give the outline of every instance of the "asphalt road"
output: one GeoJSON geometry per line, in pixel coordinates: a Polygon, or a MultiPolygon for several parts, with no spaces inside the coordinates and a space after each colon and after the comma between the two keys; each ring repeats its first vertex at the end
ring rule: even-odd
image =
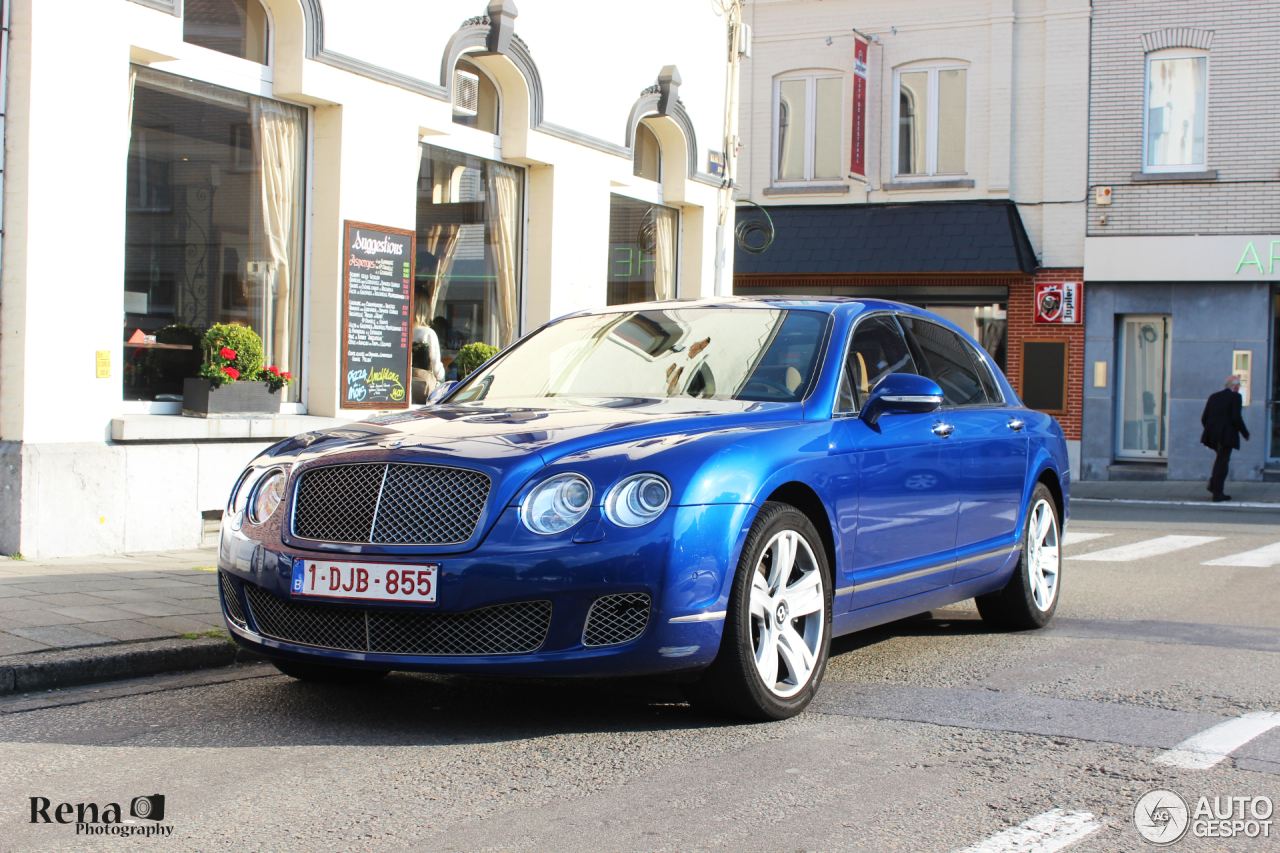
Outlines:
{"type": "MultiPolygon", "coordinates": [[[[1280,715],[1280,636],[1280,513],[1187,507],[1081,504],[1070,525],[1061,604],[1052,627],[1030,634],[992,634],[966,605],[837,640],[821,697],[807,713],[784,723],[740,726],[698,715],[668,687],[648,683],[538,682],[394,675],[375,686],[353,689],[299,684],[261,664],[0,700],[0,851],[151,849],[181,851],[829,851],[1106,851],[1149,850],[1134,825],[1135,802],[1152,788],[1176,792],[1194,811],[1199,797],[1280,797],[1280,715]],[[152,792],[164,794],[166,838],[77,837],[74,825],[29,824],[29,799],[124,804],[152,792]]],[[[1279,814],[1268,838],[1183,838],[1172,850],[1280,850],[1279,814]]]]}

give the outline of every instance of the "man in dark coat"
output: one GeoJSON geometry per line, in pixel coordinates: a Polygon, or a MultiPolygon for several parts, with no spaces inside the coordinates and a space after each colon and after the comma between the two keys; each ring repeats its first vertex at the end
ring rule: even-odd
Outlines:
{"type": "Polygon", "coordinates": [[[1204,428],[1200,443],[1215,451],[1216,455],[1208,488],[1214,502],[1230,500],[1230,496],[1223,493],[1224,485],[1228,472],[1229,461],[1232,450],[1240,447],[1239,439],[1242,434],[1246,441],[1250,439],[1250,434],[1242,418],[1242,397],[1238,390],[1240,385],[1238,377],[1228,376],[1224,389],[1209,396],[1201,420],[1204,428]]]}

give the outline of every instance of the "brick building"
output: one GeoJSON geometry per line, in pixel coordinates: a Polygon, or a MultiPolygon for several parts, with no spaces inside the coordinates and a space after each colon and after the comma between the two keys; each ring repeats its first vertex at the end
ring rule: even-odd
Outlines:
{"type": "Polygon", "coordinates": [[[1088,62],[1090,4],[1085,0],[929,3],[922,0],[751,0],[746,10],[755,35],[742,78],[739,245],[735,258],[734,292],[875,296],[920,305],[945,316],[974,335],[996,358],[1028,405],[1058,416],[1069,441],[1074,475],[1079,469],[1084,359],[1083,274],[1087,179],[1088,62]],[[1036,311],[1048,288],[1050,302],[1075,310],[1036,311]]]}
{"type": "Polygon", "coordinates": [[[1244,418],[1254,436],[1233,459],[1231,479],[1261,479],[1280,457],[1272,408],[1277,397],[1273,335],[1280,252],[1280,150],[1274,142],[1280,121],[1280,88],[1270,84],[1280,69],[1274,45],[1280,37],[1280,6],[1235,0],[1093,0],[1089,164],[1090,190],[1084,267],[1087,286],[1083,478],[1207,479],[1214,455],[1199,445],[1203,402],[1232,373],[1243,374],[1247,391],[1244,418]]]}

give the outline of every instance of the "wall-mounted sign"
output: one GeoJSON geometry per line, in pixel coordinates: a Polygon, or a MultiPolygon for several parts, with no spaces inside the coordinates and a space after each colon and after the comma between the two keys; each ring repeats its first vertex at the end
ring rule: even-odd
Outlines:
{"type": "Polygon", "coordinates": [[[725,173],[725,157],[723,153],[713,150],[708,150],[708,165],[707,170],[708,174],[717,177],[723,177],[725,173]]]}
{"type": "Polygon", "coordinates": [[[414,231],[347,221],[345,227],[344,333],[341,386],[343,408],[406,409],[409,405],[413,266],[416,248],[414,231]]]}
{"type": "Polygon", "coordinates": [[[1261,235],[1196,236],[1192,235],[1133,237],[1085,237],[1084,274],[1085,281],[1116,282],[1132,281],[1169,282],[1280,281],[1280,234],[1261,235]]]}
{"type": "Polygon", "coordinates": [[[860,177],[866,177],[866,125],[868,80],[867,71],[868,43],[864,39],[855,38],[852,123],[851,173],[860,177]]]}
{"type": "Polygon", "coordinates": [[[1080,301],[1080,282],[1060,282],[1058,283],[1038,283],[1035,287],[1035,315],[1034,319],[1036,323],[1075,324],[1082,322],[1082,313],[1080,301]]]}
{"type": "Polygon", "coordinates": [[[110,378],[111,374],[111,350],[99,350],[95,352],[95,360],[96,378],[110,378]]]}

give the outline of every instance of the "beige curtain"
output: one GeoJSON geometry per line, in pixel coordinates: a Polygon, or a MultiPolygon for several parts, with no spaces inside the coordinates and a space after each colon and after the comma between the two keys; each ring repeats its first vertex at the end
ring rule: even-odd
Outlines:
{"type": "Polygon", "coordinates": [[[676,266],[676,226],[679,215],[674,211],[658,207],[655,211],[655,247],[654,270],[654,291],[656,300],[667,300],[675,298],[676,266]]]}
{"type": "Polygon", "coordinates": [[[276,102],[255,98],[252,102],[258,145],[262,223],[262,248],[267,267],[264,277],[265,294],[263,339],[267,345],[266,358],[283,371],[295,370],[291,341],[295,336],[293,326],[299,295],[296,280],[300,268],[302,192],[301,188],[303,125],[301,111],[276,102]]]}
{"type": "Polygon", "coordinates": [[[520,191],[520,173],[516,168],[490,162],[487,167],[487,208],[489,220],[489,238],[493,249],[496,283],[496,304],[495,309],[499,338],[492,343],[501,349],[509,346],[516,338],[518,331],[518,311],[517,264],[520,191]]]}
{"type": "MultiPolygon", "coordinates": [[[[427,317],[428,325],[436,316],[436,308],[442,292],[445,278],[456,254],[461,232],[460,225],[453,223],[441,223],[429,227],[421,247],[431,254],[437,261],[434,274],[430,305],[427,317]]],[[[447,342],[441,342],[442,346],[447,342]]]]}

